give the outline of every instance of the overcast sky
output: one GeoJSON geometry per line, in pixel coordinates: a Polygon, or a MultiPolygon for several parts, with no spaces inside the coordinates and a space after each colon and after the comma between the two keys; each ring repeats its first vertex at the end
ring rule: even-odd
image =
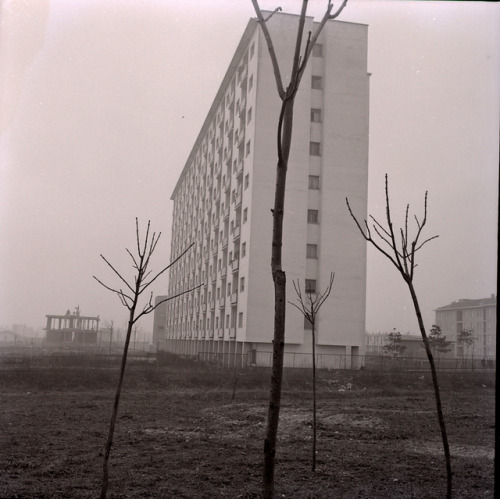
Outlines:
{"type": "MultiPolygon", "coordinates": [[[[21,324],[43,328],[46,314],[60,314],[79,305],[82,315],[96,315],[123,328],[128,316],[116,297],[100,287],[91,277],[95,274],[111,285],[117,281],[98,255],[102,253],[124,271],[130,267],[124,247],[134,247],[135,216],[163,234],[155,260],[158,269],[168,261],[172,208],[170,196],[249,18],[255,16],[250,0],[175,1],[171,0],[2,0],[1,5],[0,62],[0,325],[21,324]]],[[[496,292],[498,180],[500,7],[495,3],[350,0],[339,19],[369,25],[370,119],[369,212],[383,217],[384,174],[388,172],[394,212],[403,214],[408,201],[412,210],[421,215],[425,190],[429,190],[428,236],[440,235],[421,251],[415,281],[428,329],[433,324],[434,309],[461,298],[482,298],[496,292]]],[[[380,255],[368,248],[367,331],[418,331],[408,292],[398,273],[380,255]]],[[[273,9],[280,4],[286,12],[299,13],[300,1],[261,0],[261,8],[273,9]]],[[[319,18],[328,2],[310,0],[309,14],[319,18]]],[[[166,278],[155,287],[155,294],[166,293],[166,278]]],[[[140,324],[146,332],[153,326],[151,317],[140,324]]]]}

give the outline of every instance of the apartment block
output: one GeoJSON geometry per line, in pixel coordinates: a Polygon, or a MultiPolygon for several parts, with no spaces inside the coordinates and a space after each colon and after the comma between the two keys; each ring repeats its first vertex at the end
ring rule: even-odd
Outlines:
{"type": "MultiPolygon", "coordinates": [[[[250,363],[268,365],[272,348],[274,320],[274,287],[271,274],[272,209],[274,202],[277,156],[276,136],[281,102],[277,93],[274,75],[265,40],[257,21],[250,19],[172,194],[173,214],[171,261],[193,244],[187,255],[171,268],[167,296],[179,296],[165,303],[155,316],[154,340],[162,349],[181,354],[204,354],[243,358],[250,363]],[[195,291],[179,295],[196,286],[195,291]]],[[[367,71],[367,26],[330,20],[324,28],[308,64],[295,100],[293,133],[287,180],[283,242],[283,268],[287,276],[287,300],[296,300],[292,280],[309,289],[320,291],[328,284],[331,271],[335,273],[334,288],[317,319],[316,352],[320,355],[337,354],[353,359],[362,353],[365,327],[366,247],[346,209],[346,195],[358,216],[363,217],[367,210],[369,97],[369,75],[367,71]]],[[[299,16],[277,13],[266,22],[274,42],[285,85],[290,71],[299,16]]],[[[295,356],[311,358],[311,327],[293,306],[287,306],[285,363],[295,356]]],[[[313,19],[307,18],[305,33],[316,28],[313,19]]]]}
{"type": "Polygon", "coordinates": [[[487,360],[495,359],[496,355],[496,297],[493,293],[489,298],[477,299],[461,299],[435,310],[435,321],[448,341],[452,341],[452,346],[457,357],[470,356],[487,360]],[[473,341],[472,345],[465,345],[459,341],[459,334],[465,330],[472,332],[473,341]]]}

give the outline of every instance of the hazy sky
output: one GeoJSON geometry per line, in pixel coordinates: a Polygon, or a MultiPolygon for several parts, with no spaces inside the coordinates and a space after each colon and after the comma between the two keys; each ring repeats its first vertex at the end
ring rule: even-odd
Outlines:
{"type": "MultiPolygon", "coordinates": [[[[95,274],[111,285],[117,281],[98,255],[102,253],[123,270],[130,268],[124,247],[134,248],[136,215],[144,225],[149,218],[162,236],[155,262],[158,269],[168,261],[172,208],[170,196],[249,18],[255,16],[250,0],[175,1],[171,0],[5,0],[1,1],[0,64],[0,325],[21,324],[44,327],[46,314],[60,314],[79,305],[82,315],[97,315],[122,327],[128,316],[116,297],[100,287],[91,277],[95,274]]],[[[421,251],[415,281],[428,329],[434,320],[434,309],[461,298],[482,298],[496,292],[498,179],[500,7],[497,3],[351,0],[339,19],[369,25],[369,69],[371,76],[369,190],[369,212],[383,216],[384,174],[389,174],[394,213],[404,213],[407,201],[415,212],[422,214],[424,192],[429,190],[428,236],[440,235],[421,251]]],[[[367,330],[418,331],[408,291],[396,271],[373,249],[368,249],[367,330]]],[[[261,0],[261,8],[273,9],[280,4],[286,12],[299,13],[300,1],[261,0]]],[[[311,0],[308,13],[319,18],[328,2],[311,0]]],[[[166,292],[166,278],[153,289],[157,295],[166,292]]],[[[142,321],[141,328],[151,330],[152,318],[142,321]]]]}

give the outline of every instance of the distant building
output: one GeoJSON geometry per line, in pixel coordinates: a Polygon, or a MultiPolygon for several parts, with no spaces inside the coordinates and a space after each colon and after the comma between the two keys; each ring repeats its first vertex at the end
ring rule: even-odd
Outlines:
{"type": "Polygon", "coordinates": [[[81,344],[97,344],[100,317],[84,316],[80,315],[79,307],[78,306],[72,314],[68,308],[66,315],[46,315],[47,321],[45,329],[46,332],[45,339],[47,343],[61,344],[62,343],[66,344],[70,343],[81,344]]]}
{"type": "Polygon", "coordinates": [[[489,298],[477,299],[461,299],[450,304],[436,309],[435,312],[435,321],[436,325],[440,326],[443,335],[446,336],[448,341],[452,341],[454,352],[457,357],[461,357],[465,354],[484,359],[495,359],[496,343],[496,297],[493,293],[489,298]],[[458,340],[458,334],[464,330],[471,330],[474,338],[474,343],[470,346],[461,344],[458,340]]]}
{"type": "MultiPolygon", "coordinates": [[[[248,24],[171,197],[174,203],[171,248],[172,259],[194,242],[188,256],[170,269],[168,295],[172,297],[201,284],[195,291],[170,300],[155,316],[155,340],[160,342],[160,348],[181,354],[249,355],[253,362],[260,364],[260,354],[267,359],[272,351],[274,303],[274,290],[271,272],[272,209],[274,201],[277,156],[276,133],[281,101],[277,94],[273,70],[265,39],[256,21],[252,18],[248,24]]],[[[324,27],[307,66],[295,102],[293,138],[288,170],[283,241],[283,267],[287,274],[287,300],[296,300],[291,280],[299,281],[302,288],[325,290],[331,272],[335,272],[335,281],[331,295],[318,316],[316,353],[344,355],[352,359],[362,354],[365,324],[366,266],[366,243],[360,235],[345,206],[346,195],[362,220],[367,211],[369,98],[369,74],[367,70],[367,25],[329,20],[324,27]]],[[[299,16],[277,13],[267,21],[284,77],[289,74],[299,16]]],[[[298,311],[289,305],[286,315],[286,353],[293,355],[311,353],[311,330],[298,311]]],[[[318,28],[312,17],[307,17],[305,34],[318,28]]]]}
{"type": "MultiPolygon", "coordinates": [[[[425,357],[425,352],[421,335],[419,334],[401,334],[401,346],[406,347],[401,356],[410,357],[425,357]]],[[[389,343],[389,333],[383,333],[380,332],[376,333],[367,333],[365,343],[366,351],[366,355],[392,355],[384,351],[384,346],[389,343]]]]}
{"type": "Polygon", "coordinates": [[[27,338],[13,331],[7,330],[2,330],[4,331],[0,331],[0,345],[13,344],[25,343],[27,340],[27,338]]]}
{"type": "MultiPolygon", "coordinates": [[[[166,319],[167,309],[167,301],[157,306],[154,311],[153,336],[152,342],[154,345],[158,345],[158,343],[165,340],[166,319]]],[[[160,301],[165,300],[168,296],[157,296],[155,299],[155,305],[157,305],[160,301]]]]}

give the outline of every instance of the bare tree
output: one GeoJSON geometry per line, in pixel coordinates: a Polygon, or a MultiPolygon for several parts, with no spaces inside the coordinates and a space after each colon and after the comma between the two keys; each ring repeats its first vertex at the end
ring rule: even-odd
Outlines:
{"type": "Polygon", "coordinates": [[[312,426],[313,432],[312,461],[312,471],[314,472],[316,468],[316,459],[317,427],[316,423],[317,419],[316,379],[316,354],[315,350],[316,340],[315,336],[316,328],[316,320],[320,309],[330,295],[334,280],[334,273],[331,273],[329,283],[324,292],[317,293],[312,287],[306,285],[305,296],[303,296],[300,285],[300,281],[292,281],[297,297],[298,303],[288,302],[292,305],[297,308],[311,325],[312,340],[312,370],[313,392],[313,422],[312,426]]]}
{"type": "Polygon", "coordinates": [[[281,393],[285,336],[286,288],[286,275],[282,268],[282,240],[286,179],[292,135],[294,103],[299,86],[313,48],[326,22],[337,17],[345,7],[348,0],[344,0],[336,12],[332,13],[333,5],[329,0],[325,13],[314,33],[309,32],[304,52],[301,54],[308,0],[303,0],[299,21],[289,85],[285,90],[273,42],[266,24],[270,16],[265,19],[258,4],[258,0],[251,0],[257,16],[257,20],[266,41],[274,72],[277,90],[282,103],[279,116],[277,132],[277,154],[278,158],[276,180],[274,207],[272,211],[273,223],[271,267],[275,293],[273,359],[270,394],[264,449],[263,494],[265,499],[274,497],[274,477],[276,446],[281,400],[281,393]]]}
{"type": "Polygon", "coordinates": [[[106,499],[109,477],[109,460],[113,438],[127,358],[130,341],[134,326],[141,317],[152,312],[161,304],[180,295],[188,293],[201,285],[164,299],[153,305],[153,292],[151,291],[147,300],[142,309],[138,308],[141,296],[154,282],[189,251],[193,244],[192,244],[168,265],[151,277],[152,272],[149,268],[151,258],[157,246],[161,233],[153,233],[150,238],[150,221],[148,221],[146,233],[143,241],[141,242],[138,219],[136,217],[136,255],[126,248],[126,251],[132,260],[134,272],[134,283],[129,283],[115,267],[101,254],[101,257],[121,281],[122,287],[110,287],[93,275],[94,279],[106,289],[117,294],[123,306],[129,310],[129,318],[118,383],[116,390],[103,462],[103,472],[100,499],[106,499]]]}
{"type": "Polygon", "coordinates": [[[350,214],[363,237],[369,242],[381,253],[388,258],[400,273],[407,285],[412,299],[424,346],[430,366],[434,390],[437,413],[443,444],[447,477],[447,499],[452,499],[452,482],[451,459],[445,422],[442,407],[436,368],[429,340],[427,336],[418,299],[413,282],[415,269],[417,265],[415,259],[416,253],[428,242],[439,236],[434,236],[421,241],[422,233],[427,221],[427,192],[425,193],[424,210],[424,215],[421,221],[414,215],[417,229],[414,238],[410,241],[409,226],[409,206],[407,204],[404,227],[395,231],[392,220],[389,198],[388,177],[386,173],[385,180],[386,216],[386,228],[372,216],[370,216],[372,223],[371,227],[365,219],[363,228],[353,213],[346,197],[346,203],[350,214]],[[400,240],[398,245],[396,237],[398,231],[400,240]],[[373,231],[377,237],[375,241],[373,231]]]}

